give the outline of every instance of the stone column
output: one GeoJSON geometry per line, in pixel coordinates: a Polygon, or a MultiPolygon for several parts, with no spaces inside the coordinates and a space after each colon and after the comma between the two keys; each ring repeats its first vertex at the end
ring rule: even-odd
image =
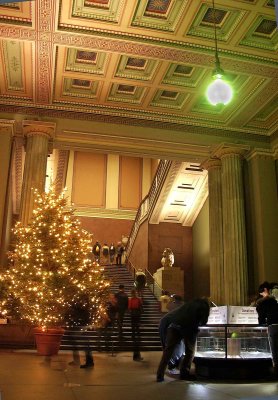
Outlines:
{"type": "Polygon", "coordinates": [[[242,160],[246,149],[239,147],[228,147],[221,145],[216,154],[221,159],[222,165],[222,193],[223,215],[223,230],[224,252],[224,287],[222,287],[224,295],[224,300],[227,305],[246,305],[248,288],[247,277],[248,276],[247,263],[246,228],[245,222],[244,199],[243,183],[242,160]]]}
{"type": "Polygon", "coordinates": [[[23,178],[19,220],[25,225],[27,225],[31,218],[33,209],[34,198],[34,188],[40,191],[44,191],[47,162],[47,158],[49,151],[49,140],[54,137],[55,129],[55,124],[41,121],[23,121],[23,132],[26,139],[26,153],[23,178]]]}
{"type": "Polygon", "coordinates": [[[215,159],[211,158],[203,163],[201,167],[208,170],[209,203],[209,232],[210,254],[210,297],[212,301],[218,305],[224,305],[224,295],[223,291],[224,283],[224,269],[223,246],[223,234],[222,201],[221,167],[221,161],[215,157],[215,159]]]}
{"type": "Polygon", "coordinates": [[[262,149],[254,149],[247,155],[248,165],[248,175],[249,179],[248,183],[249,201],[247,204],[248,209],[248,223],[247,230],[249,238],[249,257],[250,267],[254,267],[249,269],[251,287],[251,293],[257,291],[257,287],[265,280],[272,281],[276,281],[278,274],[278,249],[277,245],[278,231],[278,213],[277,190],[277,181],[275,167],[275,161],[272,150],[262,149]]]}

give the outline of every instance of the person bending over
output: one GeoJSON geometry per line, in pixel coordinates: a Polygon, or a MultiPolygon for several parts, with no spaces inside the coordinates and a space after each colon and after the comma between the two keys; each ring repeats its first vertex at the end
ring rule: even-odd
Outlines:
{"type": "Polygon", "coordinates": [[[210,306],[208,299],[202,299],[193,300],[168,313],[161,319],[159,327],[160,337],[163,349],[163,353],[157,372],[157,382],[163,382],[165,371],[168,364],[176,347],[181,341],[183,338],[185,346],[185,355],[181,363],[180,370],[180,379],[185,380],[192,380],[190,374],[190,370],[194,355],[198,331],[198,327],[206,324],[209,316],[210,306]]]}

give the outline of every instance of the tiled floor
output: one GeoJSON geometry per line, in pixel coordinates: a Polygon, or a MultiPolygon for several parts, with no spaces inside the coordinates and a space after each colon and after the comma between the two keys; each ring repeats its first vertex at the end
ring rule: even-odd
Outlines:
{"type": "Polygon", "coordinates": [[[95,366],[91,369],[80,369],[78,365],[68,365],[73,358],[71,352],[60,352],[58,356],[52,357],[37,356],[33,351],[2,351],[0,353],[0,384],[1,400],[131,400],[216,400],[278,400],[278,382],[269,381],[239,382],[208,381],[200,380],[193,382],[180,381],[167,376],[164,382],[158,384],[155,380],[155,373],[161,354],[160,352],[147,352],[142,354],[145,359],[141,362],[133,362],[131,353],[120,353],[114,356],[104,353],[98,353],[94,354],[95,366]]]}

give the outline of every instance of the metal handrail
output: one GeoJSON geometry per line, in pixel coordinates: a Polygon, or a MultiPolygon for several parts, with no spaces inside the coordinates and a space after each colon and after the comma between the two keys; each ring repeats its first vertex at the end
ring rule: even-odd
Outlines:
{"type": "Polygon", "coordinates": [[[160,190],[161,183],[164,181],[163,179],[168,172],[173,162],[169,160],[160,160],[156,173],[149,191],[147,195],[143,199],[140,204],[137,212],[135,218],[129,237],[126,247],[126,254],[128,258],[132,247],[138,232],[140,226],[145,220],[149,218],[151,212],[154,206],[156,197],[160,190]]]}
{"type": "MultiPolygon", "coordinates": [[[[146,283],[148,287],[156,298],[159,300],[159,299],[162,294],[163,289],[156,281],[151,273],[148,269],[144,269],[143,273],[144,272],[146,276],[146,283]]],[[[127,268],[128,270],[131,274],[135,282],[135,278],[137,270],[135,266],[129,261],[127,263],[127,268]]]]}
{"type": "Polygon", "coordinates": [[[148,269],[145,269],[145,272],[147,284],[148,286],[151,290],[154,296],[159,300],[162,294],[163,290],[163,289],[156,281],[153,276],[148,269]]]}

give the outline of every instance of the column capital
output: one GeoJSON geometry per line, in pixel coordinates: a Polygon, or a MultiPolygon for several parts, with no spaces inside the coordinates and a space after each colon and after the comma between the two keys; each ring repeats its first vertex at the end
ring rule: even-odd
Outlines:
{"type": "Polygon", "coordinates": [[[199,166],[202,168],[208,170],[214,169],[218,169],[221,168],[221,160],[218,158],[210,158],[206,160],[199,166]]]}
{"type": "Polygon", "coordinates": [[[11,133],[13,137],[15,134],[15,120],[12,120],[0,119],[0,134],[11,133]]]}
{"type": "Polygon", "coordinates": [[[22,122],[23,132],[24,136],[28,137],[36,135],[43,136],[47,136],[48,139],[53,139],[55,135],[56,125],[56,123],[40,121],[32,121],[26,120],[22,122]]]}
{"type": "MultiPolygon", "coordinates": [[[[246,157],[248,161],[256,157],[257,159],[258,157],[261,158],[266,159],[270,157],[275,159],[275,148],[274,150],[268,149],[264,149],[254,148],[256,149],[252,149],[249,153],[248,151],[247,157],[246,157]]],[[[276,159],[278,156],[278,147],[277,145],[276,154],[276,159]]]]}
{"type": "Polygon", "coordinates": [[[222,143],[214,149],[212,153],[212,157],[216,157],[221,159],[227,156],[233,155],[237,155],[243,157],[245,156],[250,149],[250,146],[246,145],[230,144],[222,143]]]}

